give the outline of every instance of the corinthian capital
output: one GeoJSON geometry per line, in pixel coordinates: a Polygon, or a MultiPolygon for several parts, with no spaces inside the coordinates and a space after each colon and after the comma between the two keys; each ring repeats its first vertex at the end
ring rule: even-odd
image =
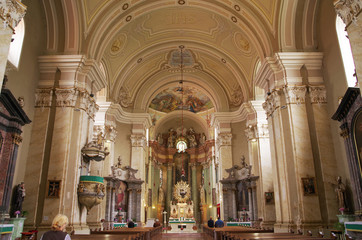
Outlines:
{"type": "Polygon", "coordinates": [[[145,143],[145,139],[146,140],[144,136],[139,134],[135,135],[137,134],[132,134],[130,138],[131,140],[132,147],[144,147],[145,143]]]}
{"type": "Polygon", "coordinates": [[[292,104],[297,104],[304,103],[307,89],[305,85],[301,86],[286,86],[284,89],[284,90],[286,97],[287,103],[292,104]]]}
{"type": "Polygon", "coordinates": [[[50,107],[52,102],[53,92],[53,90],[51,89],[36,89],[35,96],[35,107],[50,107]]]}
{"type": "Polygon", "coordinates": [[[252,141],[252,140],[256,141],[254,140],[258,137],[257,134],[257,129],[256,125],[250,125],[246,128],[248,129],[245,129],[245,133],[248,141],[252,141]]]}
{"type": "Polygon", "coordinates": [[[325,103],[327,102],[326,97],[326,90],[324,86],[309,86],[309,91],[312,104],[313,103],[325,103]]]}
{"type": "Polygon", "coordinates": [[[230,133],[221,133],[218,135],[217,142],[218,147],[225,146],[231,146],[231,144],[232,134],[230,133]]]}
{"type": "Polygon", "coordinates": [[[77,93],[78,93],[74,88],[70,89],[66,89],[56,88],[55,92],[56,98],[56,106],[59,107],[74,107],[76,102],[77,97],[77,93]]]}
{"type": "Polygon", "coordinates": [[[272,116],[273,112],[280,107],[280,100],[281,90],[279,89],[275,89],[267,96],[266,100],[262,105],[263,109],[266,111],[267,117],[268,117],[272,116]]]}
{"type": "Polygon", "coordinates": [[[360,0],[335,0],[334,3],[335,10],[338,16],[341,17],[341,18],[346,25],[348,25],[351,21],[355,21],[356,17],[361,10],[362,8],[362,1],[360,0]]]}
{"type": "Polygon", "coordinates": [[[4,24],[8,25],[13,31],[15,28],[21,20],[25,15],[26,11],[26,6],[21,3],[21,1],[17,0],[2,0],[4,1],[0,1],[0,16],[1,18],[4,22],[4,24]]]}

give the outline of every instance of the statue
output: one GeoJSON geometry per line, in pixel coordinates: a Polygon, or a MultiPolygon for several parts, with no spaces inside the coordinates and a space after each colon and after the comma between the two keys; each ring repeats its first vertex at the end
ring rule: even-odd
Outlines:
{"type": "Polygon", "coordinates": [[[200,204],[202,204],[202,205],[206,203],[205,200],[205,191],[203,186],[201,184],[200,187],[200,204]]]}
{"type": "Polygon", "coordinates": [[[200,145],[201,145],[205,144],[206,140],[206,136],[203,132],[200,138],[200,145]]]}
{"type": "Polygon", "coordinates": [[[18,184],[15,190],[13,201],[13,215],[17,211],[22,212],[22,204],[24,200],[25,196],[25,186],[24,182],[20,182],[22,183],[18,184]]]}
{"type": "Polygon", "coordinates": [[[122,160],[120,155],[117,160],[118,160],[118,162],[116,166],[117,168],[121,168],[122,164],[122,160]]]}
{"type": "Polygon", "coordinates": [[[337,195],[339,211],[344,212],[342,211],[346,210],[346,201],[345,194],[346,188],[344,184],[343,185],[341,176],[338,176],[337,179],[337,187],[335,189],[336,195],[337,195]]]}
{"type": "Polygon", "coordinates": [[[190,134],[189,136],[188,134],[189,145],[190,143],[190,148],[196,147],[197,145],[196,141],[195,136],[194,134],[190,134]]]}
{"type": "Polygon", "coordinates": [[[159,132],[157,139],[157,140],[159,144],[159,145],[163,145],[163,139],[161,134],[159,132]]]}
{"type": "Polygon", "coordinates": [[[159,187],[158,199],[158,203],[162,205],[164,204],[164,192],[162,186],[159,187]]]}
{"type": "Polygon", "coordinates": [[[104,137],[101,131],[100,131],[97,136],[97,145],[103,146],[101,145],[103,145],[103,141],[104,137]]]}
{"type": "Polygon", "coordinates": [[[173,133],[173,129],[170,129],[169,132],[168,143],[168,147],[170,148],[174,148],[174,138],[175,138],[173,133]]]}

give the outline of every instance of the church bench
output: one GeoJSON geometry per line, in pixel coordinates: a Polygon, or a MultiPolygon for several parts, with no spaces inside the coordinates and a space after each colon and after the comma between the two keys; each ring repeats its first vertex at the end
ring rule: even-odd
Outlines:
{"type": "Polygon", "coordinates": [[[154,228],[155,227],[145,227],[125,228],[118,228],[110,230],[96,231],[92,232],[92,234],[101,234],[120,235],[136,233],[140,235],[139,237],[142,239],[149,240],[154,238],[159,234],[162,232],[162,226],[154,228]]]}
{"type": "Polygon", "coordinates": [[[239,239],[246,240],[267,239],[275,239],[273,240],[279,239],[277,240],[286,239],[296,239],[311,240],[315,240],[326,239],[328,238],[300,235],[289,233],[226,233],[223,237],[224,240],[228,240],[239,239]]]}
{"type": "Polygon", "coordinates": [[[260,229],[248,227],[238,226],[225,226],[221,228],[210,228],[206,225],[203,225],[203,230],[206,235],[216,240],[222,240],[225,233],[273,233],[273,230],[267,229],[260,229]]]}
{"type": "Polygon", "coordinates": [[[141,240],[141,238],[139,235],[139,234],[118,235],[108,234],[98,234],[96,235],[93,234],[89,235],[72,235],[71,238],[73,240],[82,240],[86,239],[99,240],[106,240],[104,239],[111,240],[141,240]]]}

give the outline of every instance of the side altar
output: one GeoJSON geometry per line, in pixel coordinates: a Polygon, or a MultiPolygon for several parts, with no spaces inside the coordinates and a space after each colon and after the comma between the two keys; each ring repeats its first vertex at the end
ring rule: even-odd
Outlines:
{"type": "Polygon", "coordinates": [[[175,184],[173,193],[174,201],[171,201],[170,206],[170,212],[169,225],[171,228],[170,232],[176,233],[185,232],[196,232],[197,227],[194,227],[196,223],[194,217],[194,213],[193,209],[194,209],[193,201],[190,200],[191,194],[190,188],[188,184],[181,180],[175,184]]]}

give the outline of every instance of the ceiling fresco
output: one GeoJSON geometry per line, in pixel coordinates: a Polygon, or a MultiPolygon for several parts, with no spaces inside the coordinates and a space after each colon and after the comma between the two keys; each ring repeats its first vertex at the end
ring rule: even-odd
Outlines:
{"type": "Polygon", "coordinates": [[[183,105],[183,110],[187,110],[195,113],[203,111],[210,109],[214,107],[210,99],[204,94],[195,88],[194,87],[184,86],[183,89],[184,89],[183,98],[182,97],[182,92],[180,87],[175,87],[166,89],[159,93],[151,102],[149,106],[151,108],[158,111],[167,113],[171,112],[175,110],[180,110],[183,105]],[[181,99],[184,99],[182,104],[181,99]]]}

